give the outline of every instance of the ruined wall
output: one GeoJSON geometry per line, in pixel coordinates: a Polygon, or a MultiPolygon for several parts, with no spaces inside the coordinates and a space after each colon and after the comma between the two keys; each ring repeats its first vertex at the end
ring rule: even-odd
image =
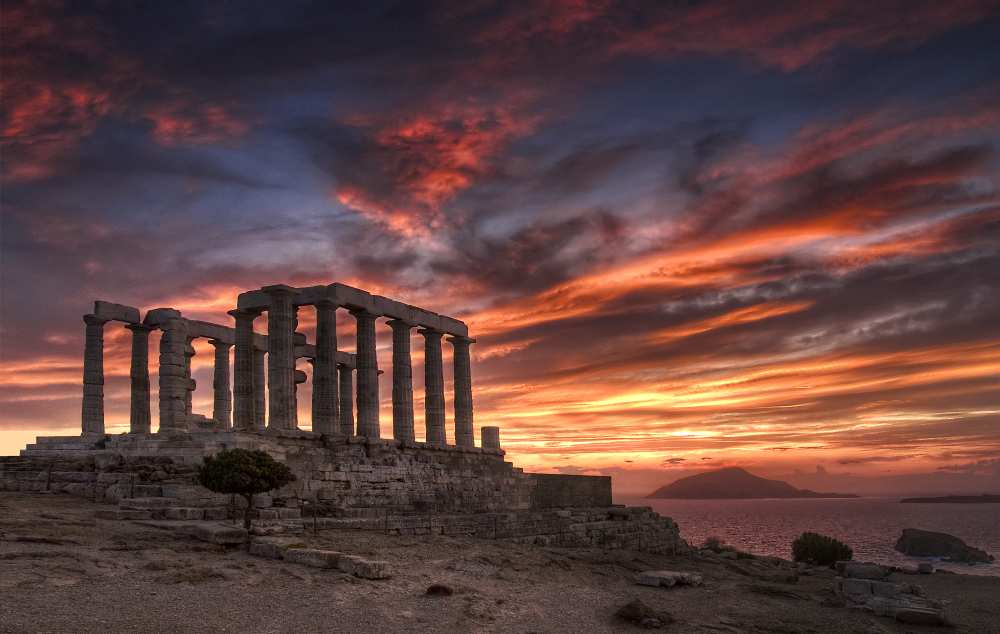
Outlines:
{"type": "Polygon", "coordinates": [[[531,495],[531,508],[536,509],[575,507],[599,507],[612,505],[611,476],[591,476],[531,473],[535,485],[531,495]]]}

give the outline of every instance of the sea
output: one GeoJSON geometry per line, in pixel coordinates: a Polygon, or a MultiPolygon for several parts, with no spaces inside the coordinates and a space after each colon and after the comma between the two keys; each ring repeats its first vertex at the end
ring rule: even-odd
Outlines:
{"type": "Polygon", "coordinates": [[[913,566],[920,561],[933,561],[936,567],[964,574],[1000,575],[1000,561],[989,564],[959,564],[906,556],[894,550],[894,545],[904,528],[916,528],[947,533],[959,537],[971,546],[984,550],[1000,560],[1000,504],[936,504],[900,503],[899,498],[709,500],[691,500],[620,498],[616,496],[615,503],[651,507],[660,514],[672,518],[679,526],[682,537],[692,545],[699,546],[710,536],[716,536],[740,550],[791,559],[791,542],[803,532],[809,531],[835,537],[852,547],[855,560],[902,566],[913,566]]]}

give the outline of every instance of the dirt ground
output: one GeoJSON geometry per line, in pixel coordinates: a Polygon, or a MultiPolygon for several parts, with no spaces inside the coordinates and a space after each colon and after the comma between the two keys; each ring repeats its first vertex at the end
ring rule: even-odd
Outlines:
{"type": "Polygon", "coordinates": [[[361,580],[341,573],[260,558],[133,523],[95,519],[95,510],[106,507],[65,495],[0,493],[0,632],[463,632],[574,633],[642,631],[636,626],[618,619],[614,612],[634,598],[675,618],[662,632],[919,632],[923,631],[1000,632],[1000,578],[944,574],[899,577],[922,585],[929,597],[946,600],[955,629],[903,625],[861,611],[832,605],[832,572],[819,570],[792,583],[779,580],[790,571],[772,564],[691,556],[673,557],[621,551],[551,549],[449,537],[409,538],[350,531],[327,531],[300,537],[307,544],[390,561],[394,577],[383,581],[361,580]],[[634,572],[650,568],[702,572],[706,583],[700,587],[651,588],[634,584],[634,572]],[[451,596],[427,596],[430,584],[445,584],[455,591],[451,596]]]}

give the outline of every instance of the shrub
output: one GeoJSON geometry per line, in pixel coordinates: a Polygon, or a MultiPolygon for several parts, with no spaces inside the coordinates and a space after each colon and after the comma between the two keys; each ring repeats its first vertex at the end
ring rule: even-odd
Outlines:
{"type": "Polygon", "coordinates": [[[244,528],[250,529],[253,509],[251,496],[271,491],[295,481],[295,476],[287,466],[275,460],[268,453],[258,450],[231,449],[222,451],[213,456],[207,457],[198,472],[199,483],[214,492],[242,496],[247,501],[244,517],[244,528]]]}
{"type": "Polygon", "coordinates": [[[706,538],[702,548],[710,550],[717,553],[728,548],[720,537],[712,535],[706,538]]]}
{"type": "Polygon", "coordinates": [[[796,562],[805,562],[829,567],[838,561],[849,560],[853,559],[853,551],[849,546],[833,538],[816,533],[805,532],[793,541],[792,545],[793,557],[796,562]]]}

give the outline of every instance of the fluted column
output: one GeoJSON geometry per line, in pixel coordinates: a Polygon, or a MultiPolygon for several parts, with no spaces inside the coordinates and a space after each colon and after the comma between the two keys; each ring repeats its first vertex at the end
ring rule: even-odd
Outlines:
{"type": "Polygon", "coordinates": [[[255,368],[255,357],[253,323],[260,312],[236,309],[228,312],[235,320],[235,339],[233,387],[234,405],[233,425],[237,431],[250,431],[256,429],[255,368]]]}
{"type": "Polygon", "coordinates": [[[130,378],[131,387],[130,402],[130,433],[148,434],[151,430],[150,392],[150,383],[148,363],[148,347],[149,333],[154,328],[140,324],[129,324],[125,327],[132,332],[132,340],[130,378]]]}
{"type": "Polygon", "coordinates": [[[265,363],[266,351],[255,347],[253,353],[253,387],[254,391],[253,395],[254,399],[254,429],[261,431],[265,430],[266,410],[266,378],[265,363]]]}
{"type": "Polygon", "coordinates": [[[498,451],[501,449],[500,444],[500,440],[499,427],[495,426],[483,426],[481,429],[481,446],[483,450],[498,451]]]}
{"type": "Polygon", "coordinates": [[[83,379],[83,392],[81,422],[81,434],[104,434],[104,398],[103,329],[106,321],[91,314],[82,317],[86,325],[85,332],[85,341],[83,379]]]}
{"type": "Polygon", "coordinates": [[[413,396],[410,333],[413,324],[400,320],[392,320],[387,323],[392,328],[393,336],[393,345],[392,368],[393,383],[392,390],[393,436],[395,440],[406,442],[414,442],[413,396]]]}
{"type": "Polygon", "coordinates": [[[353,383],[353,368],[343,364],[338,364],[339,390],[339,397],[338,418],[341,434],[345,436],[350,436],[355,435],[355,422],[353,410],[353,396],[354,392],[353,383]]]}
{"type": "Polygon", "coordinates": [[[417,332],[423,335],[425,347],[424,361],[425,407],[426,443],[436,445],[446,445],[443,367],[441,348],[442,333],[432,329],[421,329],[417,332]]]}
{"type": "Polygon", "coordinates": [[[213,418],[222,429],[232,429],[232,394],[230,386],[230,378],[229,355],[231,344],[214,339],[209,341],[215,347],[213,385],[213,418]]]}
{"type": "Polygon", "coordinates": [[[357,322],[356,368],[357,376],[357,409],[358,435],[368,438],[380,438],[379,415],[379,393],[375,327],[376,315],[367,311],[351,311],[357,322]]]}
{"type": "Polygon", "coordinates": [[[188,419],[186,413],[186,403],[191,384],[191,380],[187,369],[188,327],[186,319],[173,318],[161,325],[162,335],[160,341],[159,364],[159,432],[187,431],[188,419]]]}
{"type": "Polygon", "coordinates": [[[187,383],[185,398],[185,415],[190,416],[193,411],[193,394],[196,388],[196,384],[192,376],[192,361],[196,353],[192,343],[193,339],[189,337],[186,341],[185,350],[185,363],[184,370],[187,383]]]}
{"type": "Polygon", "coordinates": [[[467,337],[457,336],[452,336],[448,338],[454,349],[453,359],[454,365],[454,403],[455,445],[461,447],[474,447],[473,410],[471,374],[470,345],[474,340],[467,337]]]}
{"type": "Polygon", "coordinates": [[[338,396],[338,387],[336,355],[337,351],[336,316],[336,305],[328,301],[322,301],[316,304],[317,323],[316,338],[316,357],[314,361],[313,388],[313,431],[325,434],[340,434],[340,428],[337,422],[338,396]]]}
{"type": "Polygon", "coordinates": [[[296,309],[292,302],[295,289],[284,285],[275,285],[261,288],[270,298],[268,310],[268,406],[269,413],[268,430],[286,430],[295,428],[297,416],[295,409],[295,360],[294,337],[296,309]]]}

